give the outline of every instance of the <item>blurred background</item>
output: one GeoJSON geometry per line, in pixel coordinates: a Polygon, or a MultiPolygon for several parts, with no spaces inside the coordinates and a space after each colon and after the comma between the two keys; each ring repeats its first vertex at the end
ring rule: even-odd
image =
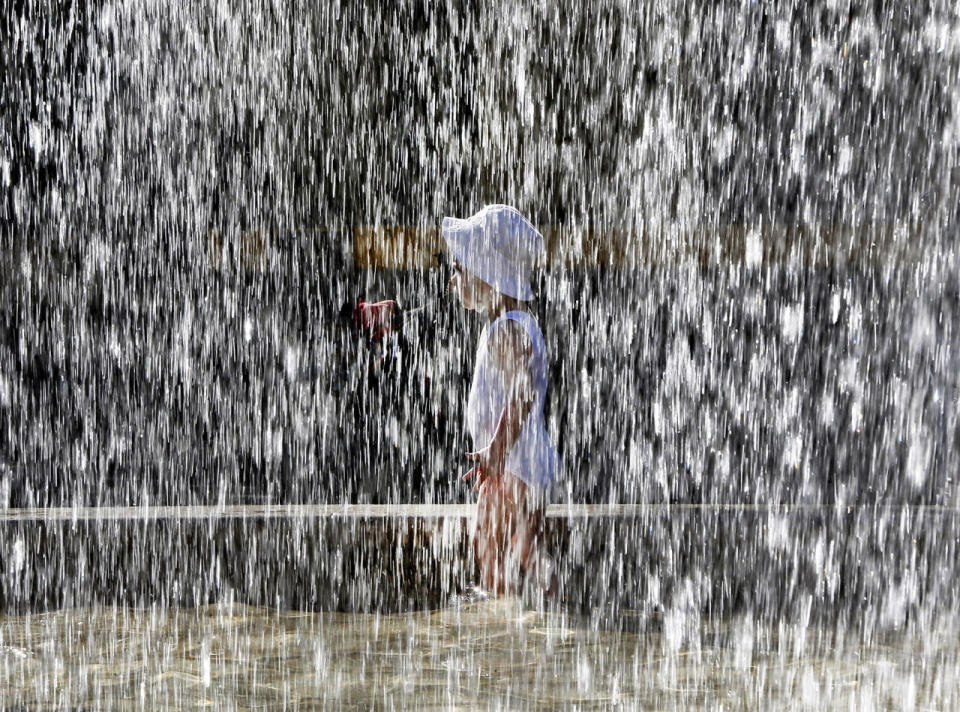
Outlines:
{"type": "Polygon", "coordinates": [[[481,322],[446,300],[436,227],[443,215],[466,216],[490,201],[512,203],[541,227],[549,248],[537,277],[537,312],[552,356],[547,424],[565,462],[563,500],[580,502],[913,503],[960,506],[960,248],[960,14],[952,2],[632,3],[439,3],[309,2],[159,3],[135,2],[13,2],[0,29],[0,506],[278,502],[463,502],[472,495],[458,477],[469,445],[462,419],[481,322]],[[409,311],[399,335],[372,344],[342,311],[358,299],[396,298],[409,311]]]}

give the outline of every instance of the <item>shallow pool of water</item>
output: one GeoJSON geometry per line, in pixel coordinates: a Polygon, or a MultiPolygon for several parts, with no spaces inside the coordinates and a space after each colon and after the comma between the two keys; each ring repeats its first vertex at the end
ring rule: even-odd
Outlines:
{"type": "Polygon", "coordinates": [[[955,620],[926,628],[879,635],[778,624],[761,624],[748,618],[722,623],[670,614],[646,625],[619,625],[619,632],[592,624],[589,617],[533,610],[511,598],[391,615],[284,612],[229,603],[194,609],[96,607],[0,618],[0,708],[56,709],[420,709],[817,709],[876,709],[935,710],[960,709],[960,648],[955,620]]]}

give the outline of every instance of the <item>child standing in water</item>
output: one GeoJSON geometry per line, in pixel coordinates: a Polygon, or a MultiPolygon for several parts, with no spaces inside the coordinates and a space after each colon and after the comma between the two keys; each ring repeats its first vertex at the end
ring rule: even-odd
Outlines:
{"type": "Polygon", "coordinates": [[[474,443],[474,451],[465,455],[474,465],[463,477],[464,481],[474,478],[474,487],[479,493],[474,546],[484,588],[497,595],[518,590],[521,572],[547,591],[554,587],[552,565],[542,550],[545,508],[555,487],[560,461],[548,438],[543,415],[548,363],[543,335],[526,305],[534,296],[528,276],[543,247],[543,236],[514,208],[504,205],[489,205],[467,219],[443,218],[442,233],[453,260],[454,272],[449,287],[466,309],[484,313],[488,319],[479,341],[466,414],[467,426],[474,443]]]}

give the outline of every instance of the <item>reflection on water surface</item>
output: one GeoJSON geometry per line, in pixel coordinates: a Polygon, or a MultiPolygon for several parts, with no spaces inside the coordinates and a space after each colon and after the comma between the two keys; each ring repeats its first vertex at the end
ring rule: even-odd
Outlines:
{"type": "Polygon", "coordinates": [[[500,599],[428,611],[386,615],[283,612],[226,603],[193,610],[102,608],[75,609],[0,619],[0,707],[92,709],[435,709],[959,709],[960,659],[956,620],[918,630],[865,638],[860,632],[759,624],[746,618],[723,624],[668,614],[654,626],[623,626],[640,632],[606,631],[575,615],[526,609],[515,599],[500,599]]]}

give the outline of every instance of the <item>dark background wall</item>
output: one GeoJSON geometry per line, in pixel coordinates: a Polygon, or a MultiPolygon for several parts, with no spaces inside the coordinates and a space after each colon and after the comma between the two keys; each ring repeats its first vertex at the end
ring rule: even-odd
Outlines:
{"type": "Polygon", "coordinates": [[[434,226],[442,215],[468,215],[485,202],[511,201],[539,224],[564,228],[558,255],[580,255],[582,235],[625,234],[654,258],[624,266],[558,259],[540,277],[538,309],[554,358],[549,424],[566,460],[568,498],[645,501],[957,501],[958,419],[957,151],[960,140],[960,19],[950,3],[789,3],[773,6],[602,3],[567,6],[293,3],[280,9],[257,2],[214,8],[78,2],[48,7],[16,2],[0,23],[0,228],[0,492],[7,504],[251,500],[462,500],[468,495],[454,477],[466,442],[460,423],[478,323],[442,304],[440,270],[354,269],[351,228],[358,225],[434,226]],[[335,317],[342,304],[359,296],[399,296],[407,305],[432,304],[426,315],[409,323],[402,358],[383,360],[335,317]],[[794,252],[781,248],[788,225],[844,227],[859,249],[843,250],[811,228],[794,252]],[[745,249],[731,256],[715,245],[730,225],[746,228],[745,249]],[[879,224],[886,231],[880,244],[863,237],[879,224]]]}

